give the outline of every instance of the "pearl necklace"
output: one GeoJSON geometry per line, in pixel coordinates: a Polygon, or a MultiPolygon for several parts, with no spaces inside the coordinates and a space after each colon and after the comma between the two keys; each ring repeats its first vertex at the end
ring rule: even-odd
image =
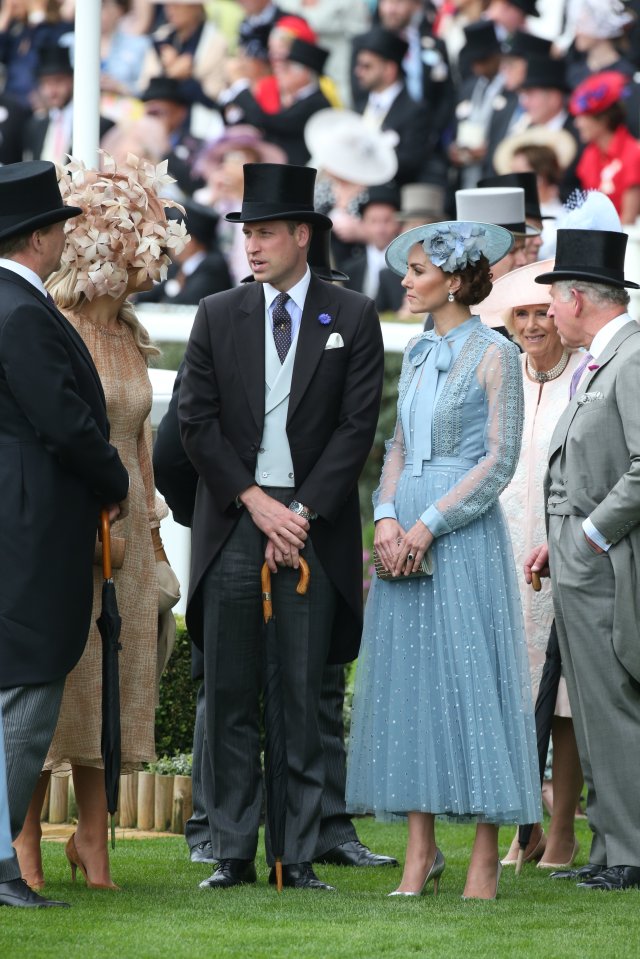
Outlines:
{"type": "Polygon", "coordinates": [[[569,360],[570,354],[567,350],[563,350],[562,357],[554,367],[547,371],[538,371],[532,368],[530,358],[527,354],[527,372],[531,379],[540,383],[543,383],[557,378],[563,373],[567,366],[569,360]]]}

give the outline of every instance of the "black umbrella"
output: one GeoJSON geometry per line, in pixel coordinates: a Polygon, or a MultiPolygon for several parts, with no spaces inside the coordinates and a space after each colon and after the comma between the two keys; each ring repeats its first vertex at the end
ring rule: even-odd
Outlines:
{"type": "MultiPolygon", "coordinates": [[[[551,627],[544,665],[535,706],[535,716],[540,779],[542,784],[544,776],[554,713],[562,667],[561,658],[555,621],[551,627]]],[[[534,824],[522,824],[518,830],[519,849],[515,872],[518,876],[523,864],[525,851],[530,839],[534,824]]],[[[533,582],[534,589],[539,590],[539,578],[533,582]]]]}
{"type": "MultiPolygon", "coordinates": [[[[265,733],[264,752],[266,794],[266,821],[271,849],[275,860],[276,886],[278,893],[283,889],[282,868],[282,857],[284,853],[286,817],[288,770],[285,717],[282,683],[282,668],[278,650],[276,621],[273,615],[271,587],[271,573],[266,561],[261,568],[261,578],[264,626],[264,671],[263,700],[265,733]]],[[[300,557],[300,576],[297,588],[297,593],[304,596],[308,587],[310,572],[307,562],[300,557]]]]}
{"type": "Polygon", "coordinates": [[[102,725],[101,748],[104,766],[105,784],[108,811],[111,817],[111,836],[112,848],[115,848],[115,837],[114,818],[118,805],[121,757],[120,700],[118,653],[121,648],[119,640],[121,624],[111,566],[111,548],[109,516],[106,510],[101,511],[101,530],[103,569],[102,608],[97,624],[102,640],[103,653],[102,672],[102,725]]]}

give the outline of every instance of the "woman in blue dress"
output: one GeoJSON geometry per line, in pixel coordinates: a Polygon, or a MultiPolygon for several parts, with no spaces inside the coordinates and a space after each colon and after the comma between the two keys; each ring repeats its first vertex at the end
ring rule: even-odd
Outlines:
{"type": "Polygon", "coordinates": [[[348,807],[354,812],[373,812],[380,818],[408,817],[408,841],[402,883],[392,895],[417,896],[444,872],[444,857],[435,844],[435,815],[477,822],[463,897],[495,899],[499,879],[498,828],[501,823],[537,822],[541,813],[533,712],[519,594],[510,540],[498,497],[513,475],[519,455],[523,416],[522,381],[517,347],[471,315],[469,305],[483,301],[491,289],[490,267],[511,249],[512,234],[494,225],[458,221],[419,226],[395,239],[386,253],[389,266],[402,277],[412,313],[432,313],[435,329],[413,339],[407,346],[400,378],[397,426],[386,453],[379,489],[374,496],[375,548],[382,564],[396,579],[375,579],[369,595],[355,689],[347,790],[348,807]],[[434,560],[433,576],[405,579],[418,569],[428,548],[434,560]]]}

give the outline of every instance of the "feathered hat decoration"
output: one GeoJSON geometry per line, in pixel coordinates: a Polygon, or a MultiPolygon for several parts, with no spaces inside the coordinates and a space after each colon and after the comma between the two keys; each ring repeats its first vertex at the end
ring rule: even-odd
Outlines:
{"type": "Polygon", "coordinates": [[[595,190],[587,191],[576,189],[569,195],[563,207],[563,212],[558,216],[556,221],[557,229],[588,230],[594,230],[616,232],[623,232],[620,218],[611,200],[602,192],[595,190]]]}
{"type": "Polygon", "coordinates": [[[102,151],[103,170],[87,169],[83,163],[70,158],[70,162],[62,168],[59,183],[60,191],[65,201],[82,208],[85,214],[65,226],[67,241],[61,260],[78,271],[77,289],[90,300],[97,296],[108,295],[118,299],[126,289],[131,269],[137,269],[140,284],[148,277],[156,281],[165,280],[171,259],[168,251],[179,254],[189,240],[184,221],[167,220],[165,208],[176,208],[184,214],[184,209],[178,202],[159,196],[160,189],[175,181],[167,173],[167,160],[157,165],[129,153],[125,164],[118,169],[113,158],[102,151]]]}

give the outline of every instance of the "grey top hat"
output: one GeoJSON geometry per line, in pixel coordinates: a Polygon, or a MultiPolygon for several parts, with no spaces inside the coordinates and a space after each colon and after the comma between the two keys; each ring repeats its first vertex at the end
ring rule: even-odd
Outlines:
{"type": "Polygon", "coordinates": [[[539,235],[540,231],[525,222],[525,194],[523,189],[518,187],[484,187],[456,191],[456,215],[460,219],[494,223],[508,230],[516,236],[530,236],[539,235]]]}
{"type": "Polygon", "coordinates": [[[400,221],[429,219],[438,220],[443,218],[445,211],[445,192],[443,187],[437,184],[417,183],[408,183],[401,188],[401,206],[397,217],[400,221]]]}

